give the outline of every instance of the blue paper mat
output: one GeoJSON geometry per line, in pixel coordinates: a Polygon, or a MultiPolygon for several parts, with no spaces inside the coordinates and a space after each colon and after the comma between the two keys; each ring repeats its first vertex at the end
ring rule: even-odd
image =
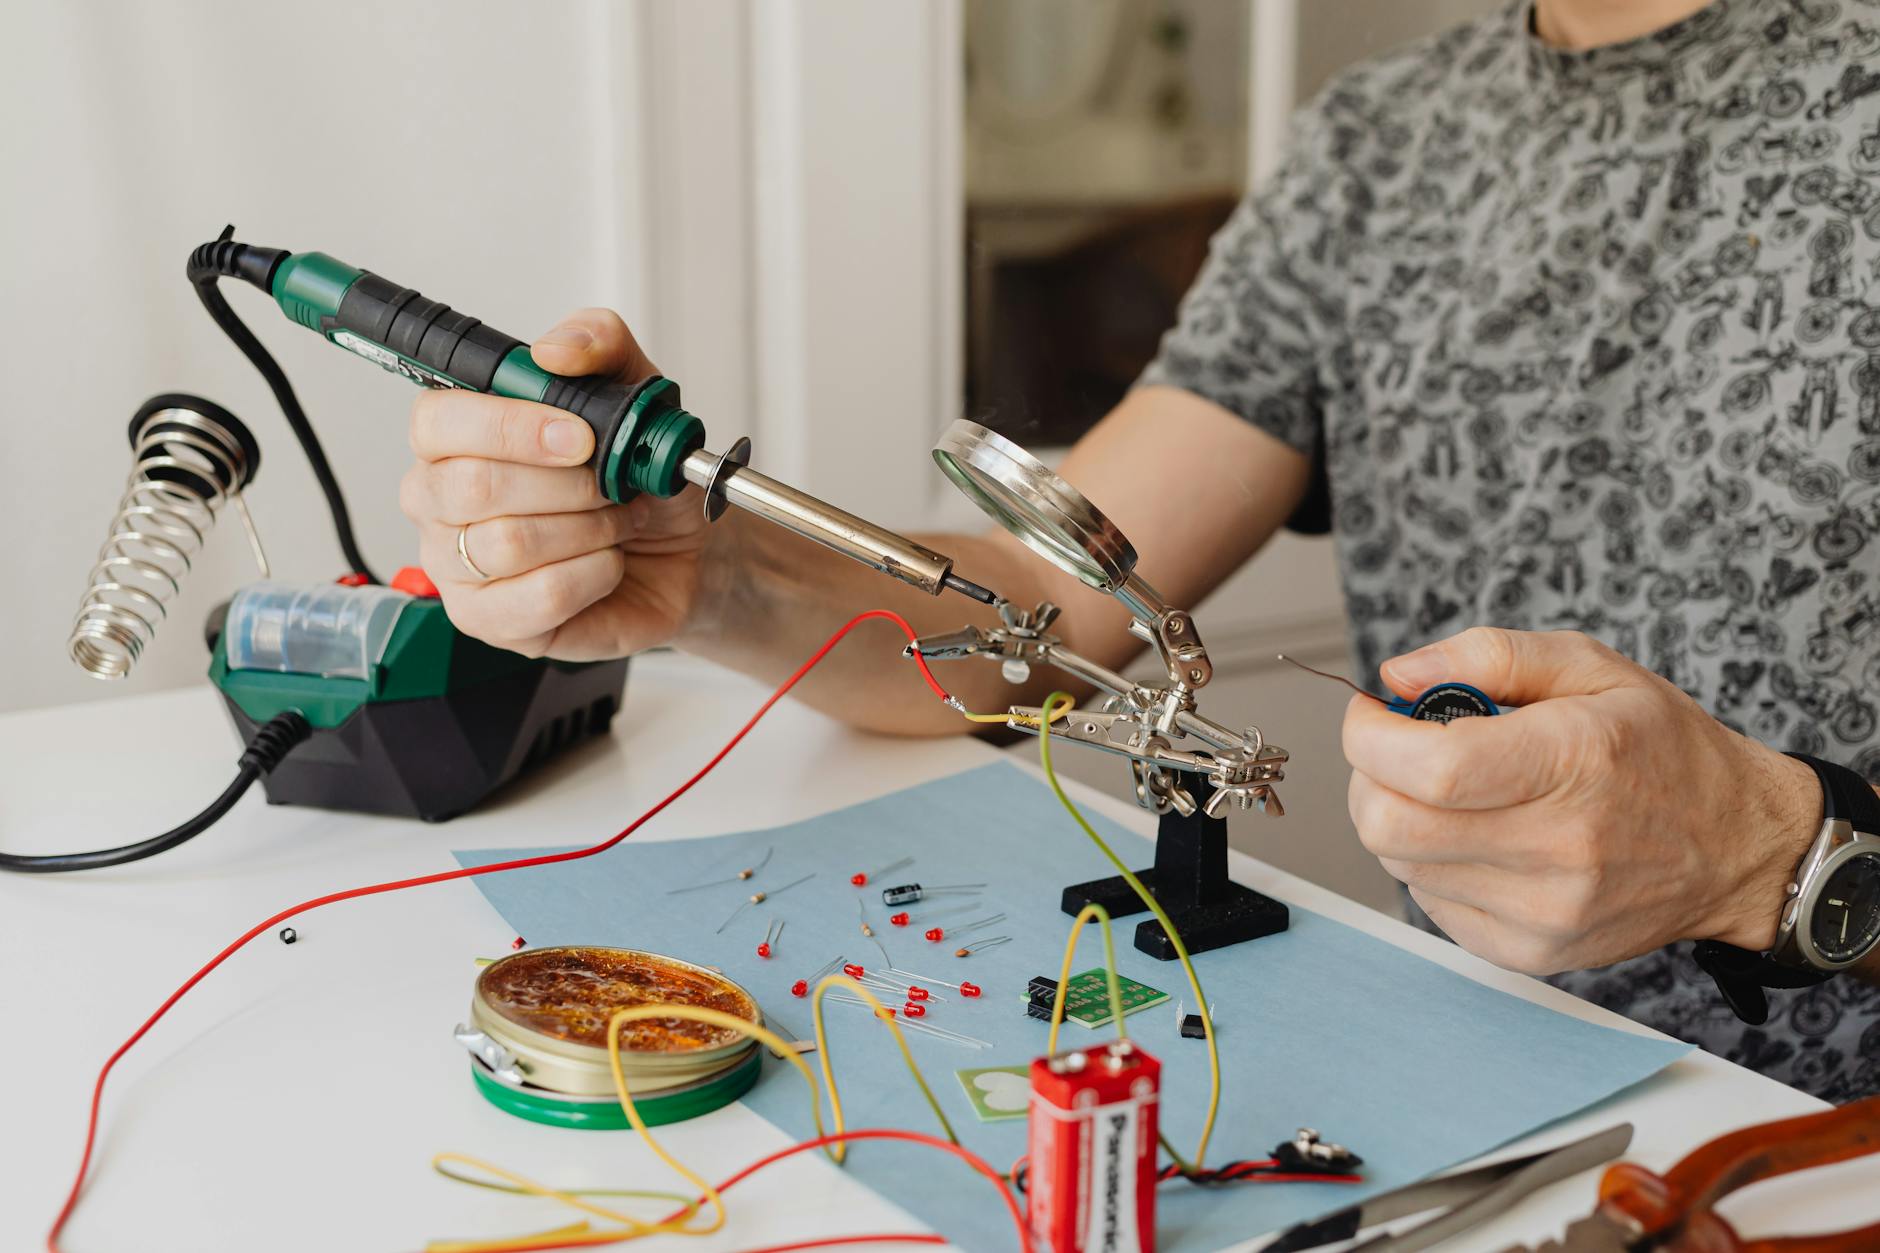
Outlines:
{"type": "MultiPolygon", "coordinates": [[[[1057,909],[1062,886],[1111,873],[1041,781],[1000,762],[786,827],[682,842],[629,843],[592,859],[474,880],[511,927],[533,945],[596,944],[644,948],[719,967],[751,990],[786,1036],[808,1036],[811,1015],[788,988],[834,956],[879,966],[881,954],[858,930],[857,900],[899,968],[984,987],[983,999],[965,1002],[946,989],[927,1020],[993,1043],[981,1051],[910,1033],[910,1044],[965,1145],[1002,1170],[1025,1151],[1025,1122],[979,1123],[952,1073],[960,1068],[1022,1063],[1043,1051],[1047,1026],[1023,1014],[1024,986],[1034,974],[1056,975],[1070,920],[1057,909]],[[1012,942],[962,960],[913,929],[891,927],[877,888],[853,888],[848,877],[903,857],[916,859],[889,882],[990,882],[981,910],[940,920],[948,929],[1002,910],[1009,918],[972,936],[1012,935],[1012,942]],[[741,914],[720,936],[712,932],[749,893],[815,872],[815,878],[741,914]],[[755,879],[671,897],[667,889],[736,873],[776,850],[755,879]],[[772,960],[754,954],[771,919],[788,922],[772,960]]],[[[1667,1066],[1689,1047],[1591,1025],[1484,986],[1357,930],[1295,906],[1289,932],[1198,957],[1196,966],[1215,1011],[1226,1080],[1209,1161],[1262,1157],[1306,1125],[1364,1156],[1366,1185],[1248,1185],[1215,1189],[1166,1184],[1158,1194],[1158,1248],[1213,1251],[1456,1164],[1605,1098],[1667,1066]]],[[[988,1184],[951,1158],[914,1146],[856,1145],[848,1169],[967,1250],[1014,1248],[1011,1222],[988,1184]]],[[[829,1004],[826,1013],[849,1126],[935,1127],[889,1039],[861,1007],[829,1004]]],[[[1191,1153],[1206,1105],[1207,1075],[1203,1042],[1179,1038],[1173,1005],[1129,1017],[1129,1032],[1164,1063],[1161,1114],[1172,1144],[1191,1153]]],[[[795,1138],[814,1133],[803,1083],[789,1068],[772,1064],[745,1103],[795,1138]]],[[[1120,973],[1192,1002],[1181,968],[1135,951],[1132,917],[1116,928],[1120,973]]],[[[1100,817],[1094,824],[1134,866],[1150,861],[1148,843],[1100,817]]],[[[541,850],[492,849],[458,852],[462,865],[479,865],[541,850]]],[[[1075,970],[1101,963],[1096,927],[1087,927],[1075,970]]],[[[1066,1024],[1059,1045],[1089,1043],[1114,1034],[1066,1024]]]]}

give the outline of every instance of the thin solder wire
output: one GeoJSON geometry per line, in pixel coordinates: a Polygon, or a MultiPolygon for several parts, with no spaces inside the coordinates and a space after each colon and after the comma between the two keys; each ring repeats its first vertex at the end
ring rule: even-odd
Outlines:
{"type": "MultiPolygon", "coordinates": [[[[1054,705],[1071,699],[1067,693],[1056,691],[1047,696],[1043,709],[1046,725],[1040,727],[1041,766],[1047,781],[1065,809],[1125,880],[1161,924],[1177,954],[1198,1004],[1208,1003],[1190,955],[1172,920],[1140,879],[1095,830],[1066,793],[1053,768],[1050,755],[1049,715],[1054,705]]],[[[1220,1105],[1221,1073],[1218,1044],[1211,1014],[1203,1017],[1203,1027],[1209,1055],[1210,1095],[1203,1126],[1191,1168],[1171,1152],[1177,1163],[1184,1171],[1202,1169],[1220,1105]]]]}
{"type": "Polygon", "coordinates": [[[1276,655],[1277,660],[1287,663],[1301,670],[1319,677],[1343,684],[1355,692],[1384,704],[1389,704],[1383,698],[1361,687],[1347,677],[1320,670],[1281,653],[1276,655]]]}

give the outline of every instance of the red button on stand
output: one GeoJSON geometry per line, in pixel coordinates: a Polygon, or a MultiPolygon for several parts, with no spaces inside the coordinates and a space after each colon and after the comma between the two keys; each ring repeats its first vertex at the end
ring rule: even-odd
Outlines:
{"type": "Polygon", "coordinates": [[[352,572],[340,576],[335,580],[338,584],[351,587],[359,587],[369,585],[369,580],[366,574],[359,572],[352,572]]]}
{"type": "Polygon", "coordinates": [[[438,599],[440,595],[435,585],[422,568],[415,566],[401,567],[389,583],[391,587],[419,598],[438,599]]]}

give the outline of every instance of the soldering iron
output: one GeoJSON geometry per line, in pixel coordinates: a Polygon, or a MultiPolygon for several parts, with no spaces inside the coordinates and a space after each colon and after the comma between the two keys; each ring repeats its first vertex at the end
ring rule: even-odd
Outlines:
{"type": "Polygon", "coordinates": [[[643,494],[669,499],[691,484],[704,489],[707,516],[715,520],[731,503],[933,595],[949,588],[987,604],[997,603],[995,594],[953,573],[951,559],[748,468],[750,441],[741,439],[722,455],[705,450],[705,425],[681,405],[679,384],[657,373],[633,382],[598,376],[571,378],[553,375],[535,363],[526,343],[415,291],[319,252],[293,252],[238,243],[228,233],[196,250],[189,261],[192,280],[207,274],[240,278],[268,293],[288,317],[351,352],[425,387],[462,389],[548,404],[581,418],[595,433],[593,465],[601,493],[621,504],[643,494]]]}
{"type": "Polygon", "coordinates": [[[99,678],[124,678],[153,638],[221,507],[232,504],[242,516],[264,581],[242,588],[207,624],[211,675],[246,746],[236,780],[208,809],[160,836],[94,852],[48,856],[0,853],[0,870],[48,872],[118,865],[176,847],[217,821],[258,780],[272,801],[440,820],[465,812],[514,778],[571,745],[604,733],[621,702],[627,659],[580,664],[519,656],[458,633],[424,572],[407,567],[383,587],[360,551],[342,492],[287,375],[219,289],[223,279],[240,279],[266,292],[286,316],[347,350],[423,387],[463,389],[547,404],[579,417],[595,431],[592,465],[602,495],[621,504],[643,494],[666,499],[697,485],[708,521],[735,505],[935,596],[948,588],[989,605],[1002,603],[992,592],[958,575],[948,557],[750,469],[749,439],[713,454],[702,421],[681,405],[679,385],[669,378],[561,377],[536,365],[526,344],[440,302],[320,252],[294,252],[238,242],[231,227],[190,253],[186,274],[206,310],[267,381],[325,496],[348,570],[337,583],[274,583],[243,499],[259,464],[260,446],[243,422],[218,404],[181,392],[152,397],[130,423],[134,466],[75,620],[68,648],[77,665],[99,678]]]}

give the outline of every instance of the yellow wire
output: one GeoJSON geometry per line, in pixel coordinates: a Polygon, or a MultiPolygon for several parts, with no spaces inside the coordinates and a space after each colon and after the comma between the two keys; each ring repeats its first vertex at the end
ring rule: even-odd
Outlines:
{"type": "Polygon", "coordinates": [[[1208,1050],[1210,1074],[1210,1095],[1203,1128],[1193,1160],[1193,1170],[1202,1168],[1220,1103],[1221,1071],[1218,1046],[1207,1001],[1191,958],[1173,922],[1139,878],[1132,872],[1088,822],[1066,793],[1053,770],[1050,754],[1049,722],[1054,720],[1054,706],[1068,709],[1072,697],[1058,690],[1047,697],[1042,710],[1040,733],[1041,764],[1048,782],[1062,804],[1084,832],[1118,871],[1163,927],[1175,950],[1197,1001],[1208,1050]]]}
{"type": "MultiPolygon", "coordinates": [[[[427,1253],[505,1253],[570,1244],[595,1245],[618,1243],[653,1234],[709,1235],[723,1227],[726,1217],[722,1198],[710,1183],[678,1161],[652,1134],[634,1104],[621,1063],[618,1031],[627,1023],[653,1018],[675,1018],[720,1027],[759,1041],[795,1067],[809,1086],[817,1138],[825,1134],[820,1092],[815,1075],[796,1050],[768,1029],[718,1010],[688,1005],[641,1005],[617,1010],[609,1020],[607,1042],[610,1067],[619,1104],[636,1132],[661,1161],[700,1191],[697,1199],[671,1198],[686,1208],[674,1218],[654,1224],[582,1199],[601,1190],[553,1188],[467,1155],[446,1152],[433,1158],[433,1166],[448,1179],[551,1199],[581,1211],[621,1224],[621,1230],[595,1230],[585,1222],[529,1236],[504,1239],[434,1241],[426,1246],[427,1253]],[[479,1181],[442,1169],[446,1161],[462,1163],[509,1182],[507,1186],[479,1181]],[[701,1227],[687,1225],[691,1216],[707,1205],[715,1211],[711,1223],[701,1227]]],[[[823,996],[830,987],[840,987],[857,993],[893,1035],[903,1059],[950,1143],[960,1142],[908,1047],[895,1016],[868,989],[839,972],[819,980],[812,1004],[816,1041],[837,1135],[845,1129],[839,1092],[832,1068],[823,1011],[823,996]]],[[[838,1164],[846,1160],[846,1142],[822,1150],[838,1164]]],[[[670,1196],[668,1193],[623,1193],[619,1195],[670,1196]]]]}
{"type": "MultiPolygon", "coordinates": [[[[653,1190],[595,1187],[572,1187],[558,1190],[573,1196],[608,1196],[624,1198],[656,1200],[675,1205],[688,1205],[692,1198],[676,1193],[653,1190]]],[[[434,1158],[433,1167],[436,1173],[453,1182],[514,1195],[530,1195],[527,1189],[519,1186],[478,1178],[468,1174],[446,1169],[442,1163],[448,1160],[468,1160],[456,1153],[441,1153],[434,1158]]]]}
{"type": "MultiPolygon", "coordinates": [[[[841,987],[856,993],[869,1005],[878,1019],[885,1023],[895,1040],[904,1061],[939,1123],[947,1140],[958,1146],[959,1140],[910,1051],[895,1014],[882,1004],[868,989],[845,974],[832,973],[818,982],[812,997],[812,1015],[820,1064],[827,1085],[838,1131],[843,1127],[840,1097],[833,1071],[823,1014],[823,997],[830,987],[841,987]]],[[[834,1159],[839,1163],[845,1159],[847,1144],[835,1145],[834,1159]]]]}
{"type": "Polygon", "coordinates": [[[1065,1000],[1078,936],[1085,923],[1094,918],[1099,922],[1106,964],[1107,987],[1112,1017],[1116,1025],[1119,1039],[1127,1039],[1121,998],[1120,983],[1115,958],[1110,914],[1102,905],[1093,902],[1085,905],[1076,918],[1067,939],[1052,1010],[1046,1055],[1056,1055],[1059,1029],[1063,1021],[1065,1000]]]}
{"type": "MultiPolygon", "coordinates": [[[[1040,725],[1042,715],[1029,715],[1013,713],[993,714],[972,713],[962,711],[962,716],[968,721],[977,723],[1016,724],[1035,727],[1040,725]]],[[[1060,720],[1070,713],[1072,706],[1067,695],[1067,703],[1049,716],[1052,721],[1060,720]]]]}

